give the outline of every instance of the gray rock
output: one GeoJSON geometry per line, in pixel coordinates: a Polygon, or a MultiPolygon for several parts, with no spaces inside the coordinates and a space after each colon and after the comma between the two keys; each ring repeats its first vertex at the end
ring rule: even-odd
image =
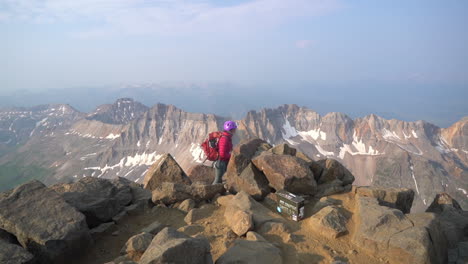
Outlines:
{"type": "Polygon", "coordinates": [[[349,170],[345,168],[342,164],[337,161],[333,159],[324,159],[326,160],[321,160],[317,162],[317,163],[323,167],[323,171],[321,174],[320,178],[317,183],[320,184],[330,182],[336,179],[340,180],[343,184],[344,185],[352,184],[353,183],[355,178],[354,177],[349,170]]]}
{"type": "Polygon", "coordinates": [[[448,194],[446,193],[440,193],[442,194],[437,194],[433,201],[430,205],[426,211],[427,212],[431,212],[439,214],[441,214],[446,211],[450,211],[461,212],[463,211],[459,203],[448,194]]]}
{"type": "Polygon", "coordinates": [[[224,185],[222,184],[215,184],[215,185],[199,183],[195,183],[190,186],[192,199],[196,201],[201,201],[210,200],[214,198],[217,194],[221,194],[225,192],[224,185]]]}
{"type": "Polygon", "coordinates": [[[152,201],[156,204],[160,202],[167,204],[172,204],[177,202],[181,202],[192,197],[191,191],[192,191],[190,186],[185,184],[168,182],[163,182],[162,184],[152,191],[152,201]]]}
{"type": "Polygon", "coordinates": [[[184,220],[187,224],[192,224],[202,219],[209,217],[215,209],[213,205],[206,205],[200,208],[195,208],[189,211],[185,217],[184,220]]]}
{"type": "Polygon", "coordinates": [[[99,236],[101,234],[110,230],[115,227],[115,223],[113,222],[107,222],[109,223],[104,223],[90,230],[91,235],[93,235],[93,237],[99,236]]]}
{"type": "Polygon", "coordinates": [[[157,188],[164,182],[178,183],[185,184],[191,184],[191,181],[179,165],[171,155],[167,153],[163,156],[150,167],[144,179],[144,188],[154,191],[157,188]]]}
{"type": "Polygon", "coordinates": [[[151,243],[152,239],[153,239],[153,235],[149,233],[141,233],[134,236],[133,236],[129,239],[121,250],[121,255],[127,255],[128,258],[134,261],[139,261],[141,257],[151,243]]]}
{"type": "Polygon", "coordinates": [[[0,240],[4,240],[2,241],[13,244],[18,244],[19,246],[19,243],[14,235],[2,229],[0,229],[0,240]]]}
{"type": "Polygon", "coordinates": [[[183,201],[177,208],[182,211],[186,213],[188,213],[191,209],[195,208],[195,201],[194,201],[191,199],[187,199],[183,201]]]}
{"type": "Polygon", "coordinates": [[[320,183],[317,187],[317,192],[315,196],[316,197],[321,197],[328,196],[334,194],[341,193],[346,191],[350,191],[353,187],[349,184],[350,185],[345,185],[341,180],[337,179],[335,179],[335,180],[321,184],[320,183]]]}
{"type": "Polygon", "coordinates": [[[89,227],[95,227],[102,223],[108,222],[121,211],[132,201],[132,194],[131,189],[129,186],[118,181],[112,181],[105,179],[90,177],[86,177],[81,179],[77,182],[70,185],[68,189],[61,192],[61,196],[71,205],[84,214],[89,227]]]}
{"type": "Polygon", "coordinates": [[[437,195],[427,210],[427,212],[433,212],[441,222],[441,228],[446,237],[448,245],[447,244],[448,248],[453,248],[457,247],[458,243],[462,241],[468,240],[468,212],[461,209],[458,202],[449,195],[445,193],[437,195]]]}
{"type": "Polygon", "coordinates": [[[272,212],[261,204],[256,201],[249,195],[245,192],[241,191],[241,192],[237,193],[234,197],[226,199],[226,210],[240,210],[246,212],[251,213],[254,221],[254,226],[259,227],[264,223],[269,221],[273,221],[276,219],[282,219],[280,216],[272,214],[272,212]]]}
{"type": "Polygon", "coordinates": [[[283,263],[282,259],[282,255],[280,250],[272,244],[267,242],[261,241],[238,240],[240,239],[234,241],[234,243],[231,248],[217,259],[216,264],[230,264],[234,263],[245,264],[251,263],[262,264],[279,264],[283,263]]]}
{"type": "Polygon", "coordinates": [[[139,232],[144,233],[149,233],[153,235],[155,235],[160,232],[160,231],[166,227],[166,226],[157,221],[154,222],[148,226],[144,228],[139,232]]]}
{"type": "Polygon", "coordinates": [[[307,224],[314,230],[319,233],[329,238],[336,238],[343,235],[347,234],[348,231],[346,226],[347,222],[347,218],[341,213],[340,208],[333,206],[327,206],[319,211],[319,212],[315,214],[307,220],[307,224]]]}
{"type": "Polygon", "coordinates": [[[268,150],[268,152],[270,152],[274,154],[282,155],[286,155],[295,156],[297,151],[296,149],[289,146],[288,144],[284,143],[282,144],[280,144],[268,150]]]}
{"type": "Polygon", "coordinates": [[[126,210],[123,211],[113,217],[112,220],[114,222],[117,224],[120,224],[123,219],[128,215],[126,210]]]}
{"type": "Polygon", "coordinates": [[[240,210],[233,207],[228,207],[225,211],[225,212],[224,216],[226,221],[231,229],[236,235],[241,236],[245,235],[248,231],[254,230],[254,226],[253,217],[251,213],[240,210]]]}
{"type": "Polygon", "coordinates": [[[259,234],[253,231],[248,231],[246,235],[246,239],[252,241],[257,241],[266,242],[268,241],[259,234]]]}
{"type": "Polygon", "coordinates": [[[1,239],[0,240],[0,263],[5,264],[30,264],[34,263],[34,256],[22,247],[18,245],[10,243],[7,242],[1,239]]]}
{"type": "Polygon", "coordinates": [[[214,180],[215,172],[215,168],[211,166],[207,166],[199,164],[191,168],[188,173],[188,176],[194,184],[196,182],[207,184],[211,184],[214,180]]]}
{"type": "Polygon", "coordinates": [[[140,264],[159,263],[188,263],[199,264],[212,263],[212,257],[210,251],[210,244],[206,239],[200,238],[192,238],[171,228],[165,228],[154,237],[150,245],[142,256],[139,262],[140,264]]]}
{"type": "MultiPolygon", "coordinates": [[[[432,241],[429,228],[416,225],[404,214],[399,210],[379,205],[375,198],[365,197],[358,197],[356,202],[355,223],[355,234],[352,241],[364,251],[370,254],[386,258],[395,263],[413,263],[417,264],[421,263],[439,263],[438,259],[436,255],[437,251],[432,241]]],[[[423,220],[417,223],[423,223],[423,220]]]]}
{"type": "Polygon", "coordinates": [[[362,197],[372,197],[377,199],[380,205],[382,205],[401,210],[405,214],[410,212],[414,197],[415,194],[413,190],[404,188],[390,188],[368,187],[356,187],[355,192],[358,195],[362,197]]]}
{"type": "Polygon", "coordinates": [[[237,176],[231,176],[230,183],[231,181],[231,191],[236,193],[240,191],[244,191],[250,195],[256,200],[261,200],[270,193],[269,183],[267,179],[264,174],[253,165],[253,163],[249,163],[247,167],[243,170],[241,174],[237,176]]]}
{"type": "Polygon", "coordinates": [[[15,235],[21,245],[37,257],[38,261],[42,263],[59,262],[64,262],[74,256],[82,254],[92,242],[88,227],[87,227],[84,215],[71,206],[53,190],[49,189],[39,181],[34,180],[20,186],[10,191],[6,192],[0,194],[0,227],[10,233],[15,235]]]}
{"type": "Polygon", "coordinates": [[[252,160],[252,161],[257,168],[262,171],[268,180],[270,185],[277,190],[280,190],[284,189],[295,194],[315,195],[317,185],[313,173],[310,169],[308,163],[299,158],[287,155],[278,155],[265,152],[252,160]]]}
{"type": "Polygon", "coordinates": [[[246,140],[241,142],[236,146],[234,148],[232,152],[230,161],[229,161],[225,177],[227,181],[228,190],[233,193],[239,192],[241,190],[241,186],[237,186],[237,177],[239,177],[246,167],[251,163],[251,159],[256,156],[272,147],[269,144],[263,140],[256,138],[254,139],[246,140]]]}

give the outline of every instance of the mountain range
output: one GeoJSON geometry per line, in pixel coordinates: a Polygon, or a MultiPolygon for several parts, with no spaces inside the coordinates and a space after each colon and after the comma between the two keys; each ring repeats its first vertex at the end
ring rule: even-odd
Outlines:
{"type": "MultiPolygon", "coordinates": [[[[83,113],[66,104],[45,105],[25,108],[12,107],[0,109],[0,192],[33,178],[49,183],[75,181],[85,176],[112,178],[119,176],[141,183],[148,168],[165,153],[171,153],[186,172],[193,166],[203,162],[201,143],[210,132],[220,130],[224,121],[229,118],[210,114],[186,112],[172,105],[160,104],[148,107],[130,98],[121,98],[114,103],[99,106],[91,113],[83,113]]],[[[356,177],[355,185],[411,188],[417,193],[412,208],[414,212],[425,210],[437,193],[446,192],[458,200],[463,208],[468,208],[468,120],[467,116],[445,129],[424,121],[410,122],[385,119],[373,114],[360,118],[352,119],[345,114],[333,112],[322,116],[313,110],[295,105],[282,105],[275,108],[266,108],[259,111],[249,111],[244,118],[237,120],[239,128],[234,138],[235,144],[244,139],[259,137],[274,145],[286,142],[315,160],[330,158],[337,159],[347,167],[356,177]]]]}

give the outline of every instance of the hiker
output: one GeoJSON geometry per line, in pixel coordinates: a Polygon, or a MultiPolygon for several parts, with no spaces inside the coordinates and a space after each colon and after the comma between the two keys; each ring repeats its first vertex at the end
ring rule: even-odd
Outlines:
{"type": "Polygon", "coordinates": [[[232,121],[226,121],[223,126],[224,130],[218,144],[219,152],[219,158],[215,161],[214,165],[215,169],[215,179],[213,184],[222,183],[222,177],[226,171],[229,160],[231,156],[231,152],[233,147],[232,144],[232,137],[236,131],[237,127],[236,123],[232,121]]]}

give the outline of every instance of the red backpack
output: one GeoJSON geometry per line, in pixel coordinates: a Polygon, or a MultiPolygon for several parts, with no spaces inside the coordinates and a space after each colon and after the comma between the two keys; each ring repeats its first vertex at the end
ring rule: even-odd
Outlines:
{"type": "Polygon", "coordinates": [[[206,158],[204,161],[208,160],[210,161],[214,161],[218,160],[219,156],[219,152],[218,145],[219,140],[222,136],[222,132],[218,131],[217,132],[213,132],[209,134],[208,138],[201,144],[201,148],[202,148],[205,154],[206,158]]]}

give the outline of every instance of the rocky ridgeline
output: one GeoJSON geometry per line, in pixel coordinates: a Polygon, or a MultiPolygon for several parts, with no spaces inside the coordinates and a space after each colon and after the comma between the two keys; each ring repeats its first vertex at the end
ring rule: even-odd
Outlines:
{"type": "Polygon", "coordinates": [[[225,176],[226,184],[210,185],[214,173],[212,168],[197,166],[187,175],[169,154],[164,155],[147,172],[143,186],[121,178],[111,180],[88,177],[71,184],[58,184],[48,187],[38,181],[32,181],[0,194],[0,263],[70,263],[84,255],[112,228],[120,225],[123,219],[145,214],[156,215],[176,211],[181,214],[186,225],[178,228],[155,221],[132,236],[115,253],[120,256],[110,263],[289,263],[304,263],[305,251],[316,252],[317,241],[329,255],[325,258],[313,257],[307,261],[313,263],[353,263],[359,257],[367,263],[466,263],[468,259],[468,212],[462,210],[458,203],[446,194],[437,195],[425,213],[410,214],[415,193],[411,190],[368,187],[352,187],[353,175],[335,160],[328,159],[315,162],[288,145],[271,146],[262,140],[255,139],[239,144],[234,150],[225,176]],[[306,197],[306,218],[298,223],[282,217],[273,210],[276,204],[276,191],[281,188],[306,197]],[[214,225],[229,230],[218,236],[207,235],[202,231],[210,222],[205,219],[219,215],[214,225]],[[339,252],[330,245],[345,244],[349,252],[339,252]],[[220,243],[225,246],[215,248],[220,243]]]}

